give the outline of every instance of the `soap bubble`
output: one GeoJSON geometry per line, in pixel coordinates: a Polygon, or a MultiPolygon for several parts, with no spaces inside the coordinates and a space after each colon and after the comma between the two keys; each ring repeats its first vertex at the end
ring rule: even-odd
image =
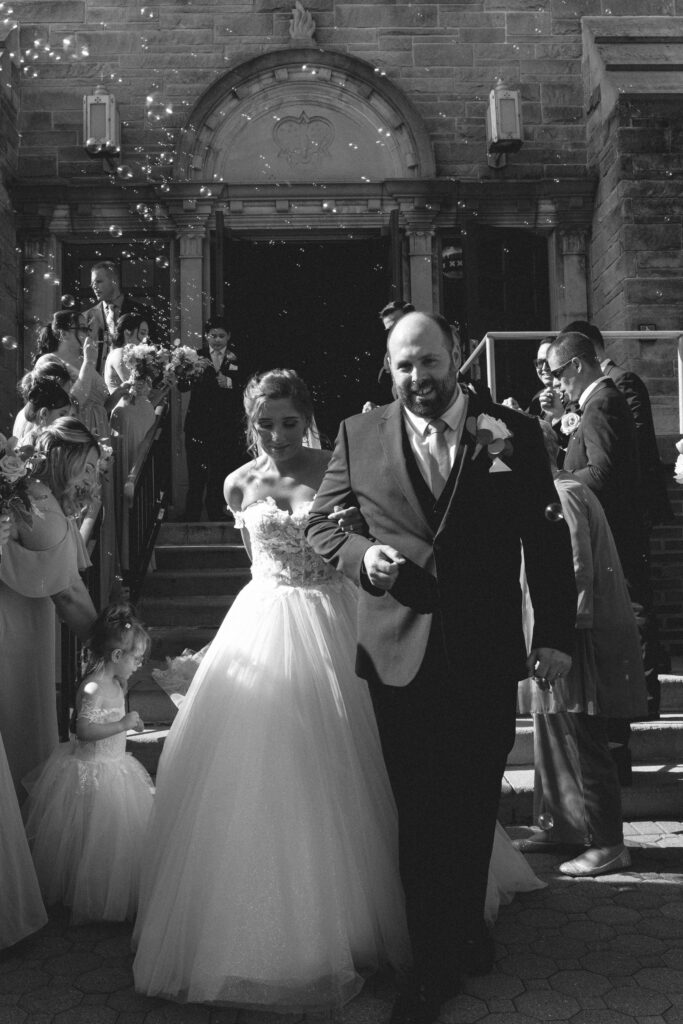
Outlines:
{"type": "Polygon", "coordinates": [[[67,309],[72,308],[76,306],[76,300],[74,296],[70,294],[65,294],[61,296],[61,303],[62,307],[67,309]]]}
{"type": "Polygon", "coordinates": [[[146,204],[142,203],[138,203],[135,208],[136,212],[144,217],[148,215],[150,212],[149,208],[146,204]]]}
{"type": "Polygon", "coordinates": [[[563,520],[564,516],[560,502],[554,502],[546,506],[544,513],[546,519],[551,522],[559,522],[563,520]]]}
{"type": "Polygon", "coordinates": [[[128,180],[133,178],[133,172],[130,166],[126,164],[120,164],[116,169],[116,173],[117,177],[121,180],[128,180]]]}
{"type": "Polygon", "coordinates": [[[0,340],[1,345],[4,349],[10,351],[18,349],[18,341],[14,336],[10,335],[4,335],[0,340]]]}
{"type": "Polygon", "coordinates": [[[109,233],[112,237],[117,238],[121,237],[123,233],[122,228],[118,225],[112,223],[109,227],[109,233]]]}
{"type": "Polygon", "coordinates": [[[554,826],[554,821],[553,816],[549,813],[543,813],[538,816],[538,827],[544,831],[550,831],[554,826]]]}

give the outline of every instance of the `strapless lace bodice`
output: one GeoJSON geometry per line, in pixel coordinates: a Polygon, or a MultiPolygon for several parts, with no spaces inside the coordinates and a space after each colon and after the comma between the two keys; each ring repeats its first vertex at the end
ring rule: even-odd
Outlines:
{"type": "Polygon", "coordinates": [[[235,516],[236,526],[248,529],[252,548],[252,578],[257,581],[300,587],[341,586],[342,577],[316,554],[307,543],[304,532],[312,502],[303,503],[290,512],[280,509],[271,497],[253,503],[235,516]]]}

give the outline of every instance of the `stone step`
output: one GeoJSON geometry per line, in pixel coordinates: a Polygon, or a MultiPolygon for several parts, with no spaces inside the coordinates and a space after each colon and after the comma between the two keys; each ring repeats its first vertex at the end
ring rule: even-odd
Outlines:
{"type": "Polygon", "coordinates": [[[179,600],[186,596],[228,594],[236,594],[251,578],[250,570],[247,566],[236,568],[212,568],[192,570],[158,570],[148,575],[145,581],[143,600],[145,604],[155,598],[173,596],[179,600]]]}
{"type": "Polygon", "coordinates": [[[661,686],[661,710],[666,713],[683,713],[683,675],[670,673],[672,674],[659,675],[661,686]]]}
{"type": "MultiPolygon", "coordinates": [[[[641,765],[660,762],[683,763],[683,716],[679,714],[664,714],[659,720],[631,723],[632,734],[630,743],[634,765],[641,765]]],[[[519,718],[517,722],[515,743],[508,759],[508,765],[516,767],[533,765],[533,726],[531,718],[519,718]]]]}
{"type": "Polygon", "coordinates": [[[174,545],[186,546],[207,545],[218,545],[240,543],[240,535],[231,522],[198,522],[194,523],[172,522],[165,521],[160,528],[157,543],[165,546],[174,545]]]}
{"type": "Polygon", "coordinates": [[[246,552],[241,544],[233,542],[222,544],[199,544],[173,545],[157,544],[155,548],[156,565],[158,570],[165,571],[208,569],[224,569],[249,567],[250,562],[246,552]]]}
{"type": "MultiPolygon", "coordinates": [[[[633,785],[622,789],[622,799],[623,817],[625,821],[652,820],[680,820],[683,803],[683,766],[678,763],[652,763],[633,766],[633,785]]],[[[508,767],[504,775],[499,812],[499,819],[504,826],[537,824],[533,819],[533,796],[534,776],[533,767],[508,767]]]]}
{"type": "MultiPolygon", "coordinates": [[[[149,626],[148,631],[151,638],[151,645],[150,658],[164,665],[165,657],[174,657],[180,654],[186,649],[198,651],[211,641],[215,635],[216,629],[212,627],[185,624],[181,626],[149,626]]],[[[145,671],[146,665],[141,671],[145,671]]]]}
{"type": "MultiPolygon", "coordinates": [[[[621,790],[624,821],[653,820],[679,820],[683,803],[683,766],[677,763],[654,763],[633,766],[633,785],[621,790]]],[[[503,778],[498,818],[504,826],[536,824],[533,818],[533,794],[534,776],[533,767],[508,767],[503,778]]],[[[168,731],[168,726],[151,726],[140,734],[129,734],[126,748],[135,755],[154,777],[168,731]]]]}
{"type": "Polygon", "coordinates": [[[140,614],[145,624],[150,626],[213,627],[214,631],[219,627],[227,611],[234,599],[235,594],[221,594],[213,595],[199,594],[190,596],[184,595],[180,596],[158,597],[148,600],[144,596],[139,606],[140,614]]]}

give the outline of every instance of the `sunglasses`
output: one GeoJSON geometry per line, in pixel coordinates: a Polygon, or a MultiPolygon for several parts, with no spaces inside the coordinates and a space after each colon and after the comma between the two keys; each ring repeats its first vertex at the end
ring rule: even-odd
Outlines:
{"type": "Polygon", "coordinates": [[[547,359],[534,359],[534,366],[537,371],[548,370],[549,368],[547,359]]]}
{"type": "Polygon", "coordinates": [[[550,369],[551,376],[555,379],[559,381],[564,371],[569,364],[572,363],[574,357],[572,357],[559,367],[555,369],[550,369]]]}

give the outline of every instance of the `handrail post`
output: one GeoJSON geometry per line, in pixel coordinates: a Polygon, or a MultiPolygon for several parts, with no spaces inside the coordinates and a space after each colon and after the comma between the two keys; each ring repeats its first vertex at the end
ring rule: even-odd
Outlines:
{"type": "Polygon", "coordinates": [[[679,416],[679,432],[683,435],[683,334],[678,336],[677,349],[678,375],[678,394],[679,416]]]}
{"type": "Polygon", "coordinates": [[[486,343],[487,380],[489,390],[494,401],[496,401],[496,377],[495,364],[494,341],[487,332],[484,339],[486,343]]]}

